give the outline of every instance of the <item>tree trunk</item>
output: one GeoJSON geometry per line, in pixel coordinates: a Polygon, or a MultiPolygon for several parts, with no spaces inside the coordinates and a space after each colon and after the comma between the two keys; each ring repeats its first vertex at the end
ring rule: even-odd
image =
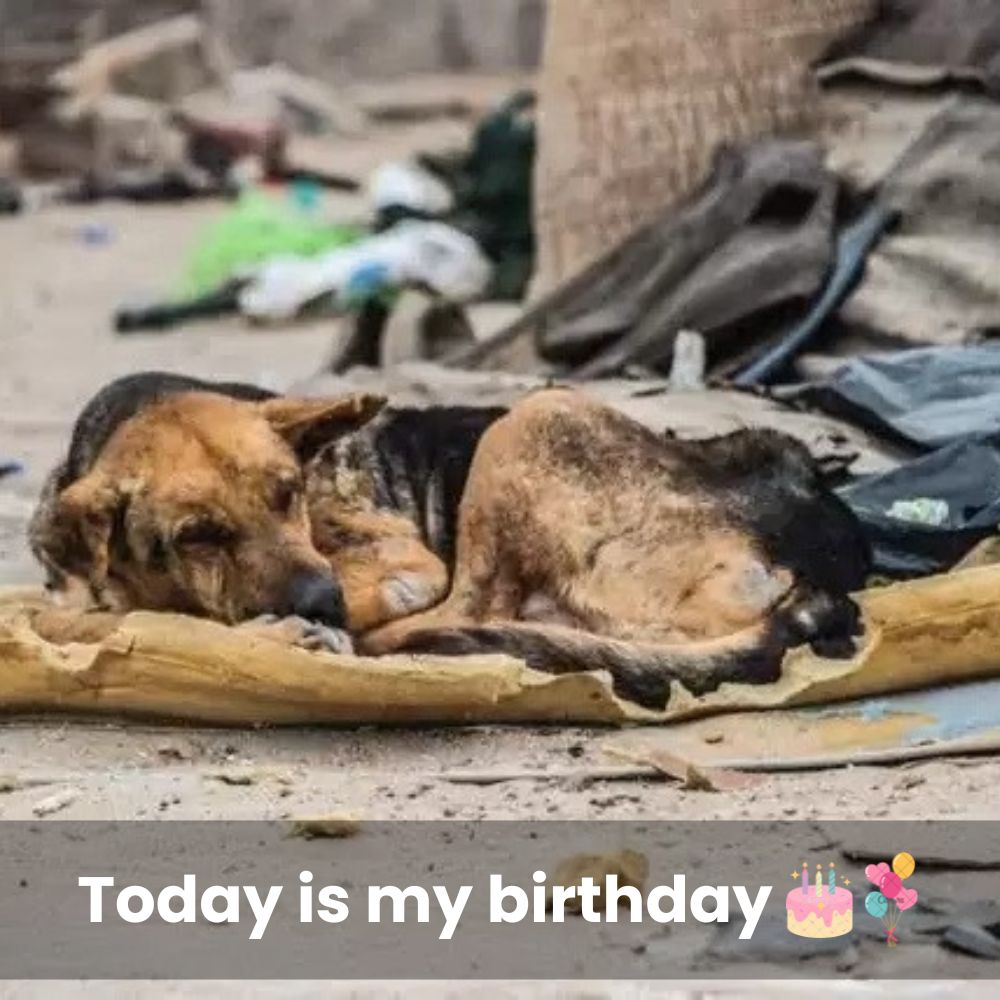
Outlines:
{"type": "Polygon", "coordinates": [[[764,134],[810,131],[817,101],[810,66],[833,39],[871,14],[877,0],[551,0],[540,94],[540,141],[536,183],[536,227],[540,245],[534,292],[542,293],[574,274],[657,211],[689,195],[704,178],[718,145],[764,134]]]}

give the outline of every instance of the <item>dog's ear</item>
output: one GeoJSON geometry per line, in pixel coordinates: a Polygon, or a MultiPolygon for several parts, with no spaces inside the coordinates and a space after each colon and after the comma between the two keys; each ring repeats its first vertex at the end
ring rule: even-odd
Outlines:
{"type": "Polygon", "coordinates": [[[369,394],[357,394],[335,399],[314,399],[278,398],[259,404],[260,410],[273,427],[294,449],[302,461],[307,461],[326,445],[336,438],[352,432],[372,420],[386,404],[386,397],[369,394]]]}
{"type": "Polygon", "coordinates": [[[95,596],[99,594],[107,579],[112,531],[116,515],[123,501],[101,476],[91,474],[71,485],[56,496],[43,500],[31,524],[31,542],[36,554],[58,581],[68,576],[87,580],[95,596]]]}

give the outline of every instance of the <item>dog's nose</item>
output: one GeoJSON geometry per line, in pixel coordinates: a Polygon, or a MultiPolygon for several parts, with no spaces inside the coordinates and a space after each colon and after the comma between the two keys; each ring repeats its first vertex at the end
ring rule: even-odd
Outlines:
{"type": "Polygon", "coordinates": [[[342,591],[339,585],[332,576],[317,572],[306,572],[293,578],[289,590],[289,602],[291,613],[304,619],[321,623],[336,628],[343,628],[346,624],[346,610],[342,591]]]}

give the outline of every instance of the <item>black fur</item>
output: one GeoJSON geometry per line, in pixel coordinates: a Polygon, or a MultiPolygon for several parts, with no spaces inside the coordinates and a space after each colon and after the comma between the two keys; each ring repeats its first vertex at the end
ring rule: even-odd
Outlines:
{"type": "Polygon", "coordinates": [[[478,443],[487,429],[508,411],[500,408],[436,407],[428,409],[387,409],[374,421],[351,436],[331,459],[372,476],[376,505],[407,515],[420,528],[423,542],[450,567],[454,564],[458,510],[478,443]]]}
{"type": "Polygon", "coordinates": [[[723,506],[734,523],[759,538],[772,561],[791,570],[799,580],[821,593],[846,594],[863,587],[872,566],[870,549],[854,513],[830,488],[817,462],[803,443],[785,434],[767,429],[752,429],[702,441],[674,442],[670,445],[684,455],[701,490],[709,490],[715,501],[723,506]]]}
{"type": "Polygon", "coordinates": [[[696,697],[715,691],[724,683],[765,684],[778,679],[786,650],[809,643],[817,654],[829,658],[847,658],[856,652],[854,637],[861,633],[860,616],[850,598],[837,602],[818,600],[819,608],[815,618],[826,635],[818,636],[803,628],[793,608],[775,615],[758,637],[723,652],[707,654],[698,643],[659,647],[624,642],[588,633],[562,629],[558,634],[520,623],[459,627],[413,633],[397,652],[417,654],[456,655],[502,654],[523,660],[529,667],[548,673],[607,671],[611,676],[616,694],[657,711],[668,705],[671,682],[678,681],[696,697]]]}

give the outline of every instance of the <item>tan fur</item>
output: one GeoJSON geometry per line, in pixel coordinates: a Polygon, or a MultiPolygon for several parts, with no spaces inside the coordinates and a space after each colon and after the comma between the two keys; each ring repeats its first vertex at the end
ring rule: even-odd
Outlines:
{"type": "Polygon", "coordinates": [[[135,608],[186,611],[233,623],[271,610],[292,575],[313,569],[327,571],[328,562],[314,546],[301,465],[295,450],[309,434],[337,435],[364,423],[381,407],[383,400],[367,397],[317,401],[277,400],[250,405],[210,393],[183,393],[151,406],[121,425],[103,449],[94,468],[55,499],[53,509],[35,526],[36,542],[64,572],[81,568],[95,600],[102,607],[125,611],[135,608]],[[128,552],[116,553],[110,542],[114,517],[122,517],[128,552]],[[216,544],[216,535],[232,540],[230,544],[216,544]]]}
{"type": "Polygon", "coordinates": [[[791,593],[794,581],[788,569],[772,566],[746,535],[726,529],[699,511],[696,499],[680,489],[670,489],[667,470],[649,467],[646,455],[622,456],[621,463],[601,474],[590,469],[574,475],[550,430],[560,416],[583,417],[596,441],[607,435],[606,408],[573,391],[550,391],[527,398],[485,433],[474,459],[460,513],[456,569],[446,602],[425,614],[411,617],[365,637],[364,648],[383,654],[403,644],[412,633],[476,623],[524,620],[540,598],[547,604],[547,615],[564,625],[631,642],[671,643],[718,639],[763,622],[791,593]]]}

